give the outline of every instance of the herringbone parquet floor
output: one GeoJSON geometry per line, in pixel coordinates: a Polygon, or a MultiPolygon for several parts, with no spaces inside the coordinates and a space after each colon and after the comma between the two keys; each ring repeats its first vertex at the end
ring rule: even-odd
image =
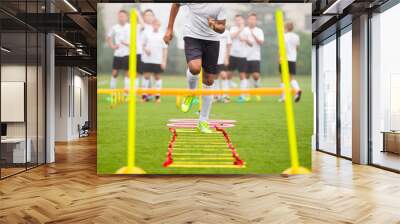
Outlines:
{"type": "Polygon", "coordinates": [[[96,139],[92,137],[80,141],[57,145],[57,163],[40,167],[10,178],[0,181],[0,223],[164,223],[315,223],[400,223],[400,175],[371,167],[354,165],[348,161],[320,153],[314,153],[314,174],[306,176],[298,176],[286,178],[278,176],[258,175],[190,176],[149,176],[145,177],[127,176],[96,176],[96,139]]]}

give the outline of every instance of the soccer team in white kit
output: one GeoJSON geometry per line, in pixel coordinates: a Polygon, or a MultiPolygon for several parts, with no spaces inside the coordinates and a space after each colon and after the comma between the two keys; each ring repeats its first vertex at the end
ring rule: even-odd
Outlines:
{"type": "MultiPolygon", "coordinates": [[[[184,47],[187,64],[186,76],[188,88],[193,89],[198,88],[199,73],[203,74],[203,89],[210,89],[219,88],[227,90],[235,85],[232,78],[235,71],[239,72],[240,82],[239,87],[243,89],[260,87],[260,76],[261,48],[264,43],[264,33],[257,25],[257,15],[253,13],[248,14],[245,19],[242,15],[235,15],[234,24],[230,29],[226,29],[226,16],[223,4],[219,3],[172,3],[167,29],[165,32],[160,30],[160,23],[151,10],[145,10],[142,14],[138,12],[139,23],[137,33],[137,72],[141,79],[140,88],[148,88],[152,86],[150,77],[154,75],[154,88],[162,88],[161,74],[167,66],[167,46],[173,38],[173,31],[175,19],[179,12],[180,7],[187,7],[188,11],[183,31],[184,41],[184,47]]],[[[129,59],[129,30],[128,15],[126,11],[122,10],[118,13],[119,23],[113,26],[107,36],[108,44],[114,52],[112,75],[109,88],[116,88],[116,81],[119,71],[125,71],[125,89],[129,89],[128,63],[129,59]]],[[[297,51],[300,44],[299,37],[294,31],[293,23],[289,22],[285,24],[285,41],[292,87],[296,92],[294,99],[297,103],[301,96],[301,89],[294,77],[296,70],[297,51]]],[[[208,123],[208,120],[214,98],[208,95],[203,95],[201,109],[197,127],[200,133],[211,133],[208,123]]],[[[195,96],[186,96],[182,103],[181,110],[186,113],[191,109],[195,96]]],[[[223,96],[216,96],[217,101],[230,102],[228,94],[223,96]]],[[[244,102],[249,100],[249,96],[241,95],[236,101],[244,102]]],[[[151,100],[150,96],[142,95],[142,102],[151,100]]],[[[284,102],[286,96],[282,95],[278,101],[284,102]]],[[[155,96],[155,102],[160,102],[160,96],[155,96]]]]}

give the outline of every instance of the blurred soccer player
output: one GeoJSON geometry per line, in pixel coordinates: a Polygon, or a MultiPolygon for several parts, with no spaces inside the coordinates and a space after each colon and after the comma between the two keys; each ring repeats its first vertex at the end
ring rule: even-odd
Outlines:
{"type": "MultiPolygon", "coordinates": [[[[294,28],[293,22],[287,22],[285,25],[285,32],[284,36],[286,49],[287,58],[289,67],[289,71],[291,78],[291,86],[295,91],[294,101],[299,102],[301,98],[302,91],[298,83],[295,79],[294,77],[296,73],[296,68],[297,52],[300,44],[300,40],[299,35],[293,32],[294,28]]],[[[282,102],[285,100],[285,96],[283,93],[278,101],[282,102]]],[[[283,88],[285,84],[281,83],[281,87],[283,88]]],[[[279,64],[279,70],[281,73],[281,67],[279,64]]]]}
{"type": "Polygon", "coordinates": [[[130,85],[129,76],[129,55],[130,51],[129,47],[130,33],[130,25],[128,22],[129,17],[127,11],[121,9],[118,14],[118,23],[113,26],[107,35],[107,41],[108,45],[113,51],[113,55],[112,76],[110,82],[110,88],[114,90],[117,86],[117,79],[119,70],[123,70],[125,73],[124,86],[125,90],[129,90],[130,85]]]}
{"type": "MultiPolygon", "coordinates": [[[[173,26],[181,5],[186,5],[189,11],[184,28],[184,39],[185,53],[188,66],[187,74],[188,88],[196,90],[200,71],[202,71],[203,79],[203,89],[212,89],[217,75],[217,65],[219,53],[219,44],[220,34],[224,33],[225,29],[226,17],[223,4],[217,3],[174,3],[171,8],[168,26],[164,39],[167,44],[172,40],[173,34],[173,26]]],[[[197,127],[201,133],[211,133],[208,123],[213,97],[209,95],[202,95],[202,105],[199,120],[197,127]]],[[[195,96],[187,96],[183,101],[180,109],[184,112],[188,112],[191,108],[195,96]]]]}
{"type": "MultiPolygon", "coordinates": [[[[230,85],[229,80],[227,69],[229,64],[229,57],[231,49],[232,44],[230,32],[228,30],[224,30],[226,31],[221,35],[220,40],[219,56],[218,58],[217,73],[219,77],[219,80],[216,80],[219,85],[218,88],[225,90],[229,90],[230,89],[230,85]]],[[[221,102],[227,103],[230,101],[229,97],[226,93],[220,97],[216,99],[223,101],[221,102]]]]}
{"type": "MultiPolygon", "coordinates": [[[[143,40],[143,54],[142,58],[144,65],[143,64],[144,76],[144,80],[149,83],[151,75],[154,75],[155,85],[154,85],[156,89],[162,89],[162,84],[161,73],[165,70],[167,61],[167,46],[163,39],[163,34],[160,30],[160,23],[156,18],[152,22],[152,30],[144,33],[143,40]]],[[[160,95],[156,95],[155,97],[156,103],[160,102],[160,95]]],[[[142,101],[146,102],[148,100],[146,95],[142,95],[142,101]]],[[[146,86],[142,88],[147,88],[146,86]]]]}
{"type": "Polygon", "coordinates": [[[240,84],[241,89],[247,89],[246,68],[246,53],[247,47],[243,35],[243,31],[245,27],[245,23],[244,18],[240,15],[236,15],[234,21],[235,25],[231,27],[230,31],[232,42],[232,46],[229,59],[228,71],[228,75],[230,82],[230,86],[232,86],[232,82],[233,72],[237,70],[241,79],[240,84]]]}
{"type": "MultiPolygon", "coordinates": [[[[248,77],[252,76],[254,83],[254,88],[259,88],[261,80],[260,79],[260,72],[261,50],[261,46],[264,42],[264,34],[261,28],[256,27],[257,23],[257,15],[254,13],[250,13],[247,19],[247,26],[243,32],[244,38],[247,45],[247,54],[246,58],[247,62],[247,68],[246,72],[248,77]]],[[[242,97],[238,99],[241,101],[246,100],[242,97]]],[[[260,96],[257,96],[257,100],[260,100],[260,96]]]]}

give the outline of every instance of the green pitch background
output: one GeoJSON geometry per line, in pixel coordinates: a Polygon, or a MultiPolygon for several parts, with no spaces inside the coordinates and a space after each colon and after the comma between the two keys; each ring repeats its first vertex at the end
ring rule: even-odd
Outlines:
{"type": "MultiPolygon", "coordinates": [[[[210,119],[230,119],[237,120],[236,126],[227,130],[236,149],[241,159],[246,162],[246,168],[241,169],[229,168],[164,168],[161,164],[165,161],[170,134],[166,125],[170,118],[198,118],[196,105],[191,112],[184,114],[175,107],[175,97],[162,97],[162,101],[159,105],[152,101],[148,103],[137,101],[136,160],[136,166],[145,170],[149,174],[234,174],[249,173],[253,174],[280,173],[290,166],[290,161],[284,103],[278,103],[278,97],[272,96],[264,96],[260,102],[252,101],[244,103],[235,103],[236,96],[232,98],[232,102],[227,104],[219,103],[213,103],[210,119]]],[[[112,109],[106,95],[98,95],[97,167],[98,174],[113,174],[118,169],[126,165],[127,133],[127,117],[128,105],[124,104],[112,109]]],[[[296,76],[303,91],[302,100],[294,105],[300,164],[305,167],[311,168],[311,139],[313,127],[313,99],[311,91],[311,76],[296,76]]],[[[185,88],[186,84],[185,76],[163,76],[163,87],[180,87],[185,88]]],[[[278,87],[280,80],[276,77],[262,77],[262,87],[278,87]]],[[[110,75],[98,75],[98,88],[108,88],[110,75]]],[[[119,86],[123,87],[123,77],[119,76],[119,86]]]]}

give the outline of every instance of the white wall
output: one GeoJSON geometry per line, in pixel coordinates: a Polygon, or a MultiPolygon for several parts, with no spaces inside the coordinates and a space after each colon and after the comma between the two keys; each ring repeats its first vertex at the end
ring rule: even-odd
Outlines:
{"type": "Polygon", "coordinates": [[[79,138],[78,125],[83,125],[88,119],[88,78],[75,68],[67,67],[56,67],[56,76],[55,107],[55,122],[56,124],[55,141],[70,141],[79,138]]]}

